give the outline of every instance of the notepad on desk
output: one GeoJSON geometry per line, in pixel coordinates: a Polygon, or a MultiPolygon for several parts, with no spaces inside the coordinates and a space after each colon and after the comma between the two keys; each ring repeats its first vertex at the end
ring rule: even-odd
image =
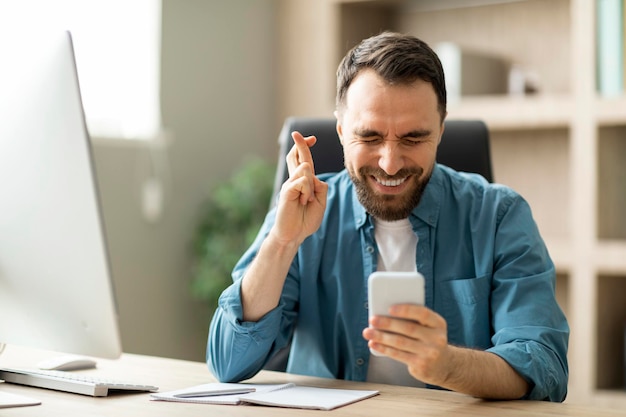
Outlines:
{"type": "Polygon", "coordinates": [[[40,405],[41,401],[33,398],[11,393],[5,392],[0,392],[0,409],[5,408],[20,407],[27,406],[40,405]]]}
{"type": "Polygon", "coordinates": [[[330,410],[362,400],[377,395],[379,391],[363,390],[333,389],[302,386],[298,386],[292,383],[282,384],[252,384],[242,383],[238,384],[216,383],[211,383],[178,390],[160,393],[154,393],[150,396],[152,400],[214,404],[227,404],[231,405],[248,404],[254,404],[281,407],[326,410],[330,410]],[[223,394],[224,390],[234,390],[238,393],[223,394]],[[237,392],[238,387],[242,390],[250,390],[250,392],[237,392]]]}
{"type": "Polygon", "coordinates": [[[238,384],[224,383],[210,383],[177,390],[159,393],[154,393],[149,397],[153,400],[214,404],[237,405],[242,403],[242,396],[253,392],[262,393],[287,388],[293,384],[246,384],[242,383],[238,384]]]}
{"type": "Polygon", "coordinates": [[[234,383],[209,383],[179,390],[169,392],[168,395],[178,398],[194,398],[220,396],[228,396],[236,394],[247,394],[256,391],[256,387],[251,385],[234,383]]]}

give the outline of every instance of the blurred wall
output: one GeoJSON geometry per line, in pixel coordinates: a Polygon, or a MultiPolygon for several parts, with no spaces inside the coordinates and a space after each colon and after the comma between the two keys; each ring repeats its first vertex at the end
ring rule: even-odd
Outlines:
{"type": "Polygon", "coordinates": [[[162,149],[118,141],[95,140],[95,158],[116,289],[124,350],[128,352],[204,361],[207,332],[211,313],[203,303],[193,299],[189,291],[191,263],[191,242],[200,214],[201,205],[214,185],[229,176],[247,155],[256,154],[273,161],[277,150],[275,142],[280,127],[275,110],[275,76],[276,66],[275,1],[269,0],[163,0],[161,91],[163,123],[172,136],[171,143],[162,149]],[[147,221],[141,210],[141,188],[155,167],[166,168],[156,171],[164,184],[165,202],[162,215],[155,221],[147,221]]]}

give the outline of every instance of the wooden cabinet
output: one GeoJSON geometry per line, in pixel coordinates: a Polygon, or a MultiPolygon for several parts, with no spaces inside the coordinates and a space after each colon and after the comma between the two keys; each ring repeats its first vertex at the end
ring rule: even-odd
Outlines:
{"type": "Polygon", "coordinates": [[[604,99],[596,93],[595,0],[530,0],[510,2],[488,1],[375,0],[365,1],[327,0],[282,0],[280,8],[282,14],[279,45],[286,83],[279,82],[279,119],[289,115],[331,115],[334,108],[334,74],[340,59],[348,49],[361,39],[385,29],[414,34],[432,45],[442,41],[451,41],[465,48],[497,54],[531,73],[538,88],[538,93],[520,97],[507,95],[464,98],[449,106],[449,118],[481,118],[490,128],[495,180],[515,188],[528,200],[557,267],[557,296],[568,317],[571,329],[569,402],[626,408],[625,342],[626,320],[626,96],[604,99]],[[475,7],[443,8],[443,4],[482,4],[475,7]]]}

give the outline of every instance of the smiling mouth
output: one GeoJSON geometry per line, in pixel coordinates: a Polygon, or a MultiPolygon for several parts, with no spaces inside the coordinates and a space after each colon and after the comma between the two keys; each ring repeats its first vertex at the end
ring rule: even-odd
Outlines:
{"type": "Polygon", "coordinates": [[[408,178],[408,177],[401,178],[397,179],[384,179],[378,178],[374,176],[374,180],[378,183],[384,186],[389,187],[396,187],[404,183],[408,178]]]}

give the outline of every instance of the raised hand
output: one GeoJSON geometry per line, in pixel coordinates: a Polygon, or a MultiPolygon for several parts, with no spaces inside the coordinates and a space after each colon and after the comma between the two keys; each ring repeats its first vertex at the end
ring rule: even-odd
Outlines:
{"type": "Polygon", "coordinates": [[[308,236],[317,230],[321,223],[326,205],[327,189],[327,184],[319,180],[315,175],[314,164],[310,149],[316,142],[315,136],[304,137],[298,132],[293,132],[292,137],[295,144],[286,157],[289,174],[288,180],[282,186],[278,203],[276,223],[272,231],[273,237],[284,244],[294,244],[298,245],[308,236]]]}
{"type": "Polygon", "coordinates": [[[282,186],[277,207],[276,221],[243,279],[241,293],[244,321],[257,321],[271,310],[277,306],[289,267],[302,241],[319,228],[325,211],[328,185],[315,177],[312,155],[309,148],[315,144],[316,138],[312,136],[305,138],[298,132],[293,132],[294,146],[286,157],[290,177],[282,186]]]}

